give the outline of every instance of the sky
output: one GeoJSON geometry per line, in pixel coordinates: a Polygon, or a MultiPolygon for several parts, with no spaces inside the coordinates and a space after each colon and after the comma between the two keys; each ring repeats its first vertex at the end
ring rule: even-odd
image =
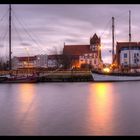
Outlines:
{"type": "MultiPolygon", "coordinates": [[[[89,44],[90,37],[92,37],[95,33],[101,38],[102,52],[102,58],[105,63],[110,62],[111,64],[111,54],[109,50],[113,49],[112,48],[112,34],[111,29],[112,23],[111,19],[115,16],[115,42],[128,41],[129,22],[129,10],[131,10],[131,16],[132,24],[131,22],[132,37],[132,41],[140,42],[140,27],[139,29],[140,21],[140,5],[136,4],[118,4],[84,4],[12,4],[12,56],[22,56],[42,54],[48,54],[61,53],[65,44],[89,44]]],[[[9,5],[0,4],[0,9],[0,56],[8,58],[8,24],[9,26],[8,17],[8,11],[9,5]]]]}

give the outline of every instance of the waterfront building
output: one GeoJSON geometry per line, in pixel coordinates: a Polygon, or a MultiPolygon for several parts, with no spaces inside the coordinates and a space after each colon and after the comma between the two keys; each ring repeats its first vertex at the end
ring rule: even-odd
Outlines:
{"type": "Polygon", "coordinates": [[[37,57],[35,56],[27,56],[29,57],[26,56],[24,57],[14,57],[12,60],[12,69],[26,68],[32,68],[36,67],[36,63],[37,57]]]}
{"type": "Polygon", "coordinates": [[[117,42],[116,49],[116,62],[119,68],[119,69],[123,70],[128,69],[132,71],[136,70],[140,71],[140,42],[117,42]]]}
{"type": "Polygon", "coordinates": [[[63,55],[59,55],[55,54],[57,55],[48,55],[47,60],[47,67],[50,68],[57,68],[61,67],[62,64],[63,66],[63,59],[64,59],[63,55]]]}
{"type": "Polygon", "coordinates": [[[97,36],[96,32],[90,39],[90,44],[84,45],[68,45],[64,44],[63,53],[65,55],[71,57],[78,56],[76,60],[75,58],[73,61],[73,66],[77,66],[80,67],[84,64],[86,64],[90,65],[94,68],[96,69],[99,68],[99,65],[102,64],[101,49],[101,39],[97,36]]]}
{"type": "Polygon", "coordinates": [[[42,68],[40,67],[47,68],[47,63],[48,55],[44,54],[45,55],[41,54],[43,55],[36,55],[37,59],[36,60],[36,67],[39,67],[42,68]]]}

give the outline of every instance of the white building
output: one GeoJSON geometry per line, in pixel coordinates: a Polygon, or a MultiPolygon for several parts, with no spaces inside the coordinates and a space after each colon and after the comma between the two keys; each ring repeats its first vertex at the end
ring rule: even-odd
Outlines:
{"type": "Polygon", "coordinates": [[[48,55],[37,55],[36,58],[37,56],[36,65],[38,67],[42,67],[47,68],[47,63],[48,55]]]}
{"type": "Polygon", "coordinates": [[[27,57],[14,57],[12,60],[12,69],[26,68],[32,68],[36,67],[36,63],[37,57],[35,56],[31,56],[27,57]]]}
{"type": "Polygon", "coordinates": [[[36,56],[31,56],[27,57],[29,56],[21,57],[14,57],[12,60],[12,69],[25,68],[32,68],[36,67],[34,68],[41,67],[47,68],[47,55],[38,55],[36,56]]]}
{"type": "Polygon", "coordinates": [[[117,42],[116,51],[116,58],[118,66],[122,69],[128,68],[135,69],[139,70],[140,68],[140,43],[138,42],[139,43],[135,42],[117,42]]]}
{"type": "Polygon", "coordinates": [[[99,62],[100,60],[97,54],[98,53],[86,53],[80,56],[79,57],[79,61],[80,65],[85,64],[89,64],[93,66],[95,67],[93,68],[98,68],[98,64],[102,62],[99,62]]]}
{"type": "Polygon", "coordinates": [[[48,55],[47,63],[47,67],[50,68],[60,68],[63,64],[63,59],[64,59],[63,55],[48,55]]]}

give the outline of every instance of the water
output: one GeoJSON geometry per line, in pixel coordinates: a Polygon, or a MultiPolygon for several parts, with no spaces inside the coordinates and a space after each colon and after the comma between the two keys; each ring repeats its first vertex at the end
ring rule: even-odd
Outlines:
{"type": "Polygon", "coordinates": [[[117,83],[50,83],[28,84],[0,84],[0,135],[140,135],[140,82],[119,82],[117,83]]]}

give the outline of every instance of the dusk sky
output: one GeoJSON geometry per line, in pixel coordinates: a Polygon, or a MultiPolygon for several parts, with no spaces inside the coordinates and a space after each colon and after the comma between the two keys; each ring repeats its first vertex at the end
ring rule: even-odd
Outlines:
{"type": "MultiPolygon", "coordinates": [[[[115,18],[115,41],[128,41],[128,11],[131,10],[132,28],[132,41],[140,41],[140,34],[139,36],[140,30],[139,26],[140,24],[140,5],[131,5],[125,4],[121,5],[113,4],[115,5],[109,4],[110,5],[104,4],[75,4],[77,5],[71,4],[58,4],[60,5],[54,4],[28,4],[24,5],[18,4],[14,5],[13,3],[12,8],[12,52],[12,56],[28,55],[45,54],[51,54],[56,53],[60,53],[63,48],[64,44],[89,44],[89,40],[91,36],[95,33],[101,38],[102,48],[102,55],[104,62],[111,62],[111,54],[109,51],[112,47],[111,19],[113,15],[115,18]],[[29,54],[27,54],[27,50],[24,48],[28,48],[29,54]]],[[[9,5],[0,5],[0,45],[1,49],[0,54],[2,56],[8,56],[8,11],[9,5]]]]}

